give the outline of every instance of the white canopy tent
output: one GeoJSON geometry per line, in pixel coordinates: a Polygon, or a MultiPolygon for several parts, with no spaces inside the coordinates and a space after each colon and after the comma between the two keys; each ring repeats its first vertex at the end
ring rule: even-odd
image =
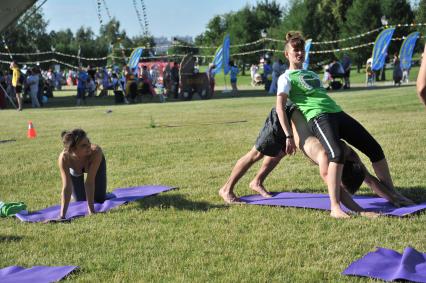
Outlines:
{"type": "Polygon", "coordinates": [[[38,0],[1,0],[0,5],[0,33],[4,32],[9,26],[13,23],[27,10],[38,0]]]}

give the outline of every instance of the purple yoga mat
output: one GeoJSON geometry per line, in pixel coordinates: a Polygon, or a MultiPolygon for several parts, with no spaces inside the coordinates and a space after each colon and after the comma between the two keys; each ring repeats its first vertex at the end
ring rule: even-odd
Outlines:
{"type": "Polygon", "coordinates": [[[53,267],[45,266],[35,266],[31,268],[25,268],[18,266],[11,266],[6,268],[0,269],[0,283],[46,283],[59,281],[65,277],[77,268],[77,266],[57,266],[53,267]]]}
{"type": "Polygon", "coordinates": [[[370,252],[362,258],[352,263],[342,274],[369,277],[388,281],[401,280],[408,280],[416,282],[426,282],[426,254],[417,251],[411,247],[407,247],[402,254],[390,249],[380,248],[380,247],[374,252],[370,252]]]}
{"type": "MultiPolygon", "coordinates": [[[[325,194],[297,193],[290,192],[276,193],[272,198],[264,198],[259,195],[253,195],[241,197],[240,199],[248,204],[276,206],[282,206],[317,209],[324,210],[330,210],[330,205],[329,196],[325,194]]],[[[394,207],[391,203],[384,199],[376,197],[362,196],[354,196],[354,200],[363,208],[368,211],[380,212],[385,215],[396,216],[400,217],[424,210],[426,209],[426,203],[419,204],[411,206],[398,208],[394,207]]]]}
{"type": "MultiPolygon", "coordinates": [[[[111,197],[102,203],[95,203],[95,212],[105,212],[111,210],[111,209],[129,202],[133,201],[174,189],[174,187],[170,187],[157,185],[152,185],[148,186],[115,189],[112,193],[111,197]]],[[[58,219],[60,212],[60,205],[59,205],[32,212],[26,212],[26,211],[16,214],[16,217],[25,222],[40,222],[58,219]]],[[[86,216],[88,214],[87,203],[86,201],[81,201],[77,202],[70,202],[66,215],[66,219],[69,220],[78,217],[86,216]]]]}

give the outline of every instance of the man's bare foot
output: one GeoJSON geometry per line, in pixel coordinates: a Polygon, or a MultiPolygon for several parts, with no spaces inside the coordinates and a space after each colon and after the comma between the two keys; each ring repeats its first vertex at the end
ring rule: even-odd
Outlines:
{"type": "Polygon", "coordinates": [[[228,204],[235,204],[244,203],[232,192],[230,192],[223,189],[225,188],[221,188],[219,191],[219,195],[223,198],[224,202],[228,204]]]}
{"type": "Polygon", "coordinates": [[[369,218],[377,218],[381,216],[379,213],[373,212],[363,211],[359,213],[360,215],[361,216],[369,218]]]}
{"type": "Polygon", "coordinates": [[[251,182],[249,185],[250,188],[254,191],[260,194],[262,197],[267,198],[271,198],[272,196],[272,194],[266,190],[262,184],[258,184],[254,182],[251,182]]]}
{"type": "Polygon", "coordinates": [[[350,218],[350,216],[346,213],[340,209],[332,210],[330,214],[331,216],[332,217],[340,219],[341,218],[350,218]]]}

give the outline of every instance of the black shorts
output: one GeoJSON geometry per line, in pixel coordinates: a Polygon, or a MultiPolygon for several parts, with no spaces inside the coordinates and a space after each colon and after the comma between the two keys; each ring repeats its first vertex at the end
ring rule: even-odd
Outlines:
{"type": "Polygon", "coordinates": [[[14,87],[15,94],[19,94],[22,93],[22,86],[20,85],[16,85],[18,86],[14,87]]]}
{"type": "Polygon", "coordinates": [[[344,77],[345,78],[349,78],[350,76],[350,69],[346,71],[345,70],[344,77]]]}
{"type": "Polygon", "coordinates": [[[307,122],[312,131],[319,140],[327,153],[329,161],[342,164],[345,163],[344,148],[340,140],[344,140],[368,156],[372,163],[379,161],[385,158],[382,148],[366,129],[357,121],[342,111],[343,112],[331,113],[323,113],[307,122]]]}
{"type": "MultiPolygon", "coordinates": [[[[259,134],[255,143],[255,147],[258,151],[264,155],[274,157],[278,155],[281,151],[285,151],[285,145],[286,137],[282,128],[275,108],[272,109],[266,120],[264,125],[259,134]]],[[[291,115],[295,108],[294,104],[293,105],[286,106],[286,114],[290,124],[291,115]]]]}

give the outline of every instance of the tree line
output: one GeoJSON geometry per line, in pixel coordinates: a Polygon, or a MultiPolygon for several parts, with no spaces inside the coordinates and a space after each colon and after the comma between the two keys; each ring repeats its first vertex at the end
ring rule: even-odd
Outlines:
{"type": "MultiPolygon", "coordinates": [[[[334,40],[345,38],[381,27],[383,18],[391,25],[402,23],[426,23],[426,0],[421,0],[413,8],[407,0],[291,0],[288,5],[282,6],[276,1],[260,0],[254,6],[247,5],[237,11],[215,16],[209,20],[204,32],[196,37],[194,43],[183,42],[178,40],[174,43],[187,45],[191,47],[180,47],[176,45],[168,50],[168,54],[180,54],[191,53],[201,55],[213,55],[215,49],[203,49],[196,46],[220,46],[226,33],[230,34],[231,46],[256,41],[264,36],[272,38],[283,39],[289,30],[301,30],[305,37],[317,42],[334,40]]],[[[60,52],[88,57],[109,57],[107,64],[120,64],[124,62],[123,58],[132,52],[126,48],[140,46],[155,47],[153,35],[129,37],[116,18],[101,26],[98,36],[90,27],[80,27],[74,34],[70,29],[47,32],[48,22],[44,19],[42,10],[35,11],[34,6],[17,22],[3,34],[11,52],[31,52],[55,50],[60,52]]],[[[312,50],[326,50],[349,47],[374,41],[379,32],[351,40],[329,44],[312,45],[312,50]]],[[[280,42],[262,41],[255,45],[233,47],[230,55],[262,49],[274,49],[283,50],[284,44],[280,42]]],[[[372,46],[347,51],[353,62],[360,67],[371,56],[372,46]]],[[[232,58],[242,67],[259,61],[260,56],[273,55],[284,59],[282,54],[268,54],[255,53],[232,58]]],[[[310,58],[312,67],[342,57],[342,51],[325,54],[316,54],[310,58]]],[[[402,37],[415,30],[424,32],[425,28],[399,27],[395,30],[394,37],[402,37]]],[[[399,51],[402,41],[393,41],[389,48],[389,55],[399,51]]],[[[60,60],[73,65],[80,63],[76,58],[65,57],[60,60]]],[[[17,61],[32,61],[35,57],[20,56],[17,61]]],[[[153,53],[147,48],[142,56],[148,56],[153,53]]],[[[38,56],[36,60],[48,59],[49,55],[38,56]]],[[[93,65],[105,64],[105,61],[99,62],[93,61],[93,65]]],[[[89,61],[82,62],[87,65],[89,61]]]]}

